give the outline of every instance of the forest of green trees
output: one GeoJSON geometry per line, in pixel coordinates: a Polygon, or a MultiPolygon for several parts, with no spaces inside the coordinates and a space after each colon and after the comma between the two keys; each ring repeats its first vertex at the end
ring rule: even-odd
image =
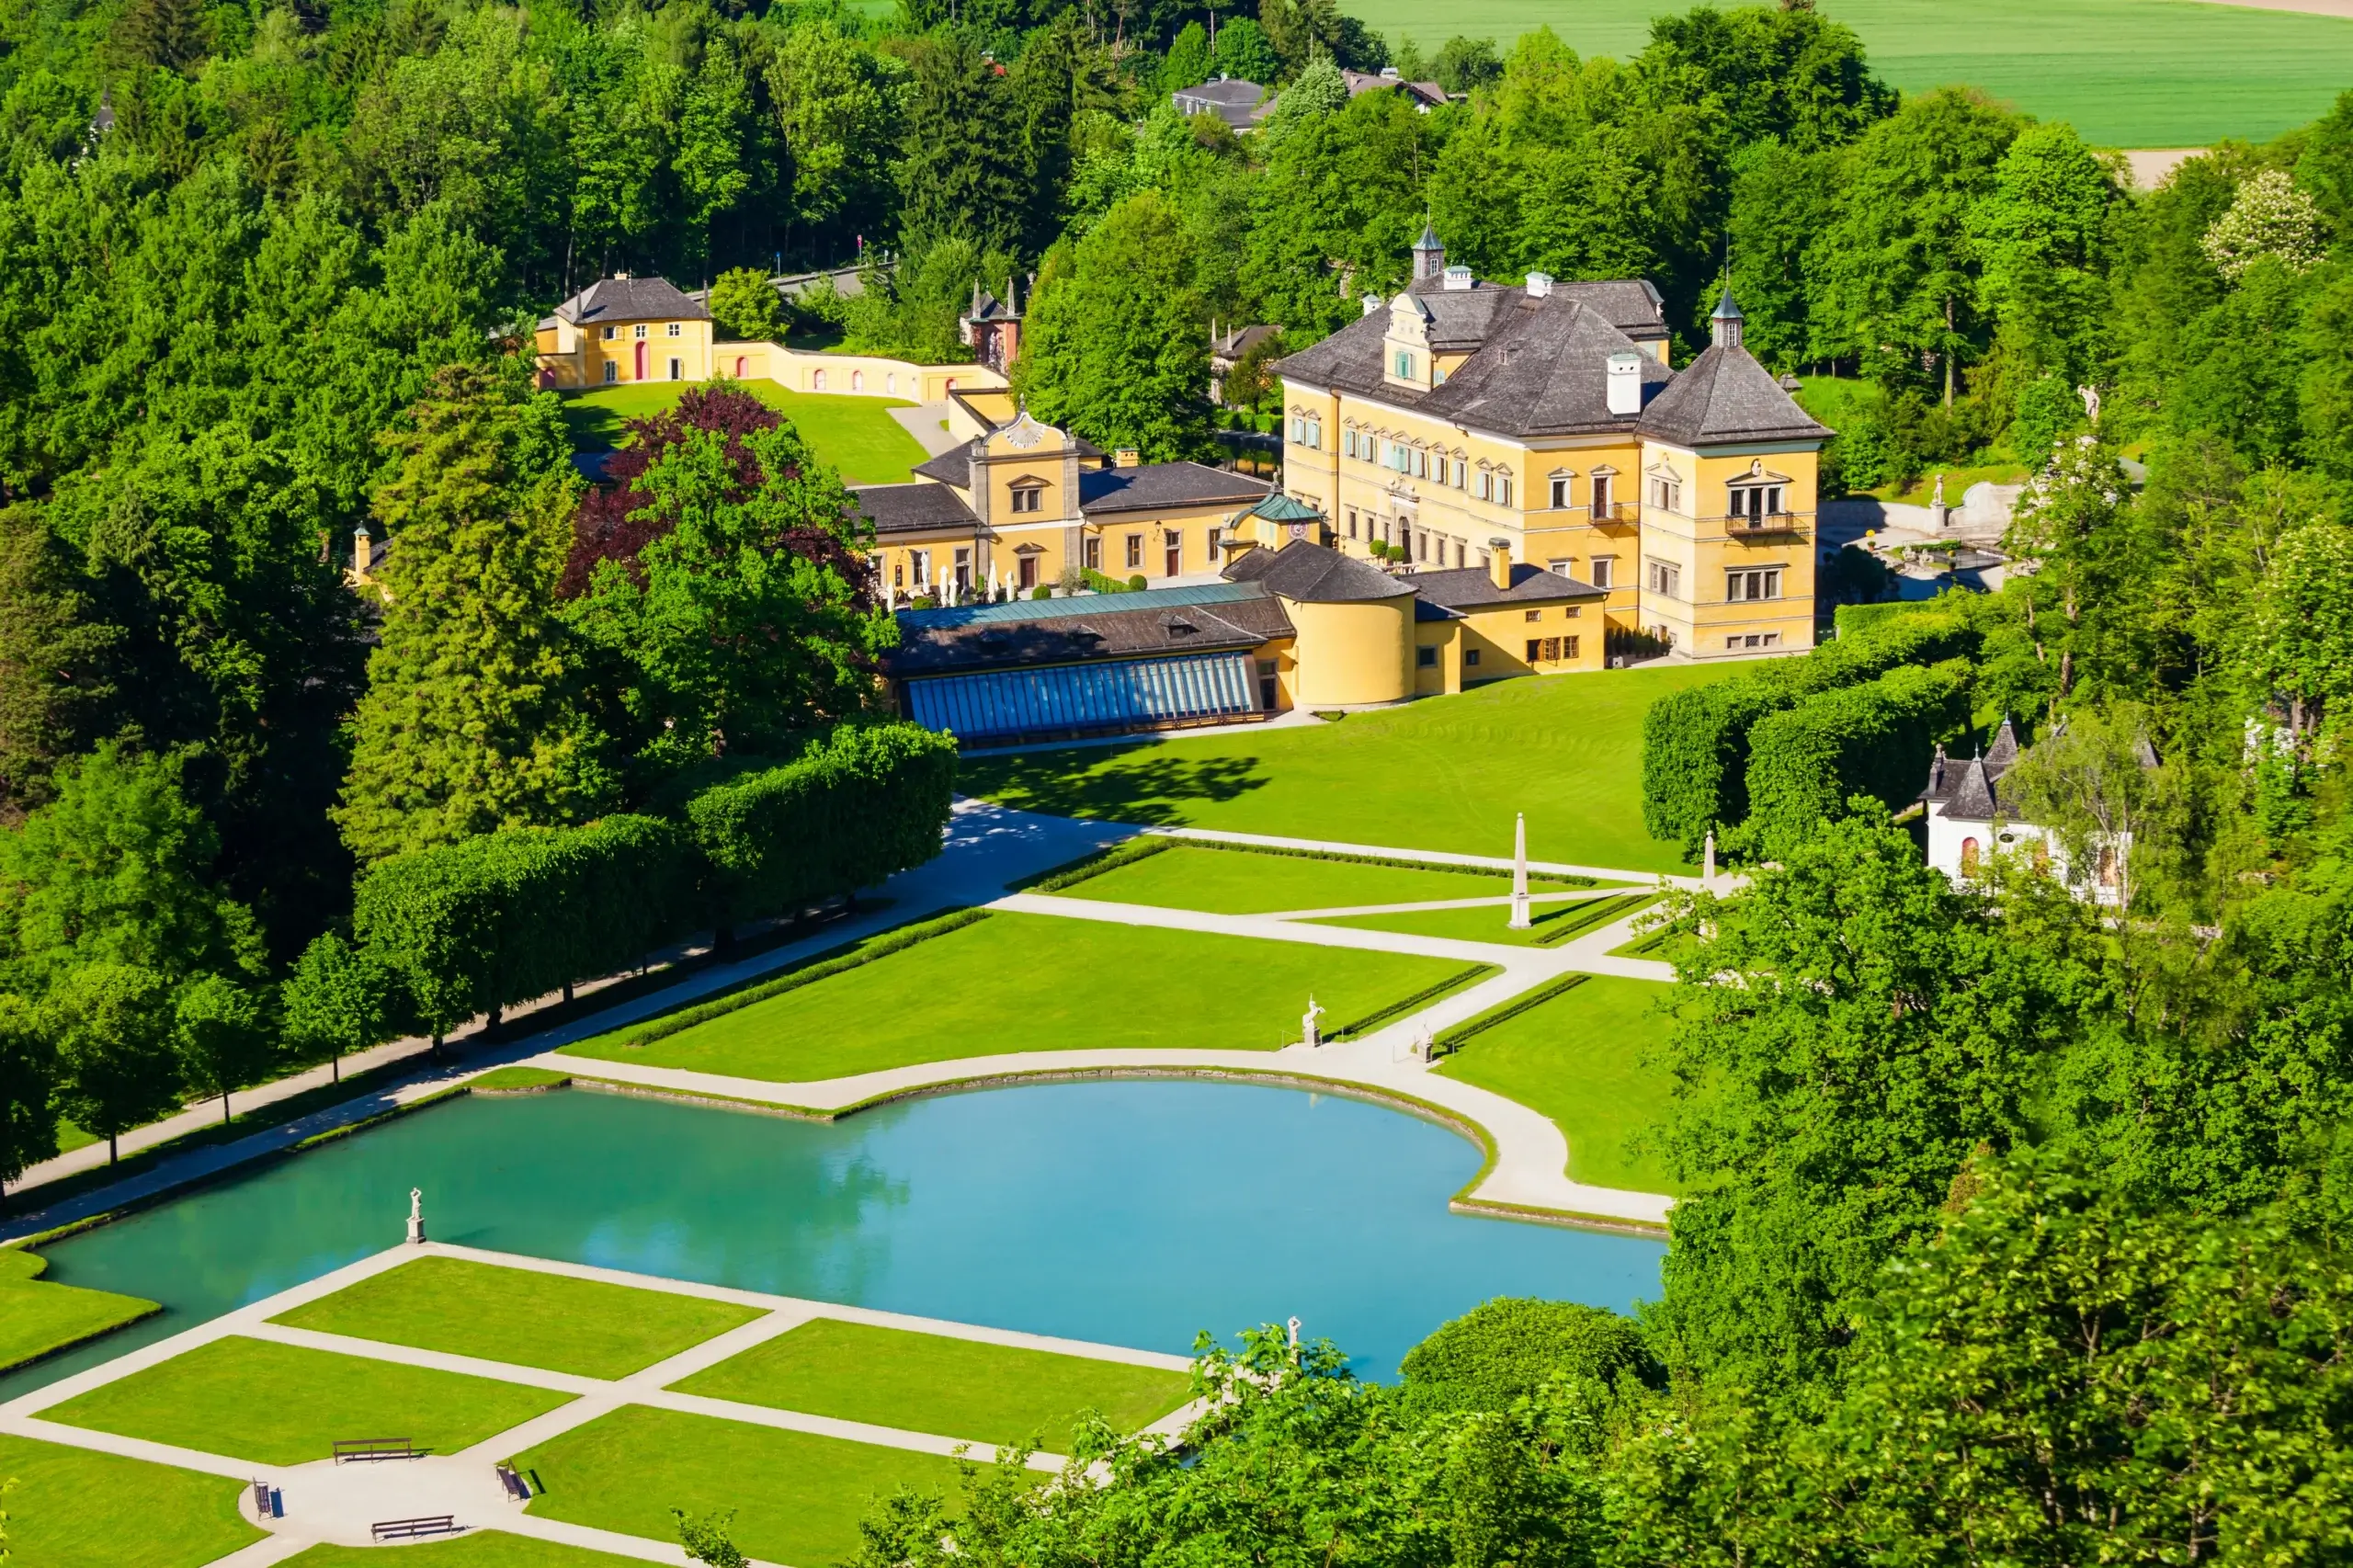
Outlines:
{"type": "MultiPolygon", "coordinates": [[[[892,14],[836,5],[422,0],[0,0],[0,1175],[51,1151],[61,1111],[95,1136],[404,1028],[431,1028],[579,976],[631,945],[793,907],[910,856],[946,808],[944,754],[871,711],[872,661],[888,643],[843,487],[771,411],[723,387],[637,426],[609,490],[583,490],[553,398],[531,390],[529,326],[568,291],[620,268],[698,285],[745,268],[861,263],[866,290],[749,324],[943,357],[972,287],[1037,274],[1018,385],[1040,415],[1162,458],[1202,449],[1209,322],[1270,322],[1299,347],[1400,282],[1425,218],[1483,276],[1649,277],[1688,353],[1718,278],[1730,277],[1759,356],[1836,399],[1830,477],[1861,488],[1974,460],[2034,470],[2012,544],[2025,569],[1893,663],[1762,695],[1729,755],[1654,798],[1669,837],[1720,830],[1758,869],[1749,892],[1681,910],[1676,1113],[1661,1142],[1683,1182],[1662,1300],[1639,1321],[1505,1311],[1384,1391],[1268,1337],[1204,1366],[1227,1404],[1183,1460],[1097,1435],[1112,1484],[1040,1495],[979,1475],[954,1554],[975,1563],[2339,1563],[2353,1551],[2353,838],[2343,752],[2353,673],[2353,103],[2268,146],[2222,145],[2140,193],[2113,156],[1958,87],[1904,98],[1876,81],[1853,34],[1805,4],[1665,16],[1631,60],[1578,59],[1548,32],[1395,62],[1459,95],[1436,113],[1339,78],[1391,53],[1325,0],[1207,6],[908,0],[892,14]],[[2073,843],[2130,827],[2131,902],[2110,920],[2019,866],[1960,890],[1926,868],[1859,735],[1912,746],[2013,712],[2040,751],[2019,786],[2073,843]],[[643,923],[537,941],[515,912],[631,878],[670,890],[643,923]],[[761,857],[779,821],[835,835],[847,791],[895,801],[890,840],[801,868],[761,857]],[[1176,118],[1165,92],[1222,69],[1284,89],[1258,131],[1176,118]],[[360,524],[392,542],[375,598],[342,581],[360,524]],[[1805,741],[1852,800],[1777,763],[1805,741]]],[[[873,1565],[942,1562],[937,1503],[898,1498],[871,1523],[873,1565]]]]}

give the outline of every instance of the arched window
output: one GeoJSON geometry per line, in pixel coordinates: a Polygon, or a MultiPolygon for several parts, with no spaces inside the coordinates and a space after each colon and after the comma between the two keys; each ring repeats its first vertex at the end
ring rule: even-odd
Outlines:
{"type": "Polygon", "coordinates": [[[887,372],[886,377],[886,393],[895,395],[896,391],[895,381],[895,372],[887,372]]]}
{"type": "Polygon", "coordinates": [[[826,389],[826,372],[823,369],[817,369],[812,372],[812,391],[823,393],[826,389]]]}
{"type": "Polygon", "coordinates": [[[735,360],[734,377],[739,380],[745,378],[747,371],[747,357],[738,356],[735,360]]]}
{"type": "Polygon", "coordinates": [[[1972,835],[1962,839],[1960,860],[1961,869],[1964,876],[1975,876],[1979,869],[1981,856],[1979,841],[1972,835]]]}
{"type": "Polygon", "coordinates": [[[853,370],[851,377],[851,386],[850,390],[854,392],[859,392],[864,390],[863,376],[862,370],[853,370]]]}

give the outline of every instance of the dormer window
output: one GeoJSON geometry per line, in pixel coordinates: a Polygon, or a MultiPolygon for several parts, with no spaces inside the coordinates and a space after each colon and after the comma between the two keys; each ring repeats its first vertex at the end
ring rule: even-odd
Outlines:
{"type": "Polygon", "coordinates": [[[1398,380],[1411,381],[1415,379],[1415,358],[1410,351],[1400,349],[1393,354],[1393,374],[1398,380]]]}
{"type": "Polygon", "coordinates": [[[1042,497],[1045,487],[1040,483],[1031,483],[1013,485],[1010,492],[1010,510],[1017,514],[1036,514],[1042,511],[1042,497]]]}

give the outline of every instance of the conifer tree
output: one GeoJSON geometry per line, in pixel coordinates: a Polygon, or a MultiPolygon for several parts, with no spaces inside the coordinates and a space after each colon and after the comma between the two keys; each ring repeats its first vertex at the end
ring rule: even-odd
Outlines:
{"type": "Polygon", "coordinates": [[[392,439],[399,471],[377,494],[375,514],[392,534],[381,645],[369,658],[368,690],[358,710],[354,760],[335,817],[349,847],[366,861],[510,825],[565,824],[595,813],[608,790],[597,735],[573,705],[576,649],[551,610],[568,549],[575,479],[550,426],[552,413],[513,396],[488,369],[456,366],[440,372],[410,432],[392,439]]]}

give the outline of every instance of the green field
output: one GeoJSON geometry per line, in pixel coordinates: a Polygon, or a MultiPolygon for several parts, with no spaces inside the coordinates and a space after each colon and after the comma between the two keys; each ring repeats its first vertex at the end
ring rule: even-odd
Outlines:
{"type": "Polygon", "coordinates": [[[1512,853],[1514,812],[1527,812],[1529,853],[1535,859],[1644,872],[1685,870],[1675,846],[1649,839],[1641,824],[1641,723],[1655,698],[1727,675],[1735,667],[1665,664],[1595,675],[1519,679],[1347,718],[1336,724],[1278,730],[1240,729],[1212,736],[976,758],[960,764],[959,790],[1027,809],[1147,825],[1189,825],[1381,846],[1504,856],[1512,853]]]}
{"type": "Polygon", "coordinates": [[[569,1402],[565,1394],[490,1380],[230,1335],[45,1410],[43,1419],[269,1464],[290,1465],[328,1458],[337,1438],[405,1437],[434,1453],[452,1453],[569,1402]]]}
{"type": "Polygon", "coordinates": [[[1509,895],[1509,874],[1422,870],[1365,863],[1188,846],[1167,849],[1053,892],[1055,896],[1187,909],[1221,914],[1265,914],[1297,910],[1509,895]]]}
{"type": "Polygon", "coordinates": [[[678,1392],[1006,1446],[1038,1440],[1049,1451],[1065,1451],[1074,1420],[1085,1410],[1094,1409],[1122,1432],[1139,1428],[1183,1404],[1190,1388],[1188,1373],[819,1318],[673,1385],[678,1392]]]}
{"type": "MultiPolygon", "coordinates": [[[[641,1561],[499,1531],[480,1530],[457,1538],[402,1544],[399,1568],[631,1568],[641,1561]]],[[[381,1549],[342,1547],[322,1543],[284,1561],[289,1568],[381,1568],[387,1560],[381,1549]]]]}
{"type": "MultiPolygon", "coordinates": [[[[1933,4],[1928,0],[1826,0],[1820,9],[1861,36],[1874,74],[1909,93],[1951,84],[1969,84],[2041,119],[2066,119],[2098,146],[2166,148],[2204,146],[2227,136],[2263,141],[2319,117],[2353,80],[2353,20],[2184,0],[1973,0],[1968,5],[1933,4]]],[[[1392,39],[1412,36],[1428,49],[1451,35],[1490,36],[1506,47],[1521,33],[1547,24],[1578,52],[1629,58],[1643,46],[1652,17],[1688,8],[1674,0],[1590,0],[1570,8],[1537,0],[1475,0],[1469,10],[1433,9],[1405,0],[1348,0],[1342,8],[1392,39]]]]}
{"type": "Polygon", "coordinates": [[[1568,1140],[1570,1177],[1589,1185],[1672,1194],[1677,1188],[1655,1153],[1633,1153],[1629,1141],[1665,1119],[1671,1102],[1672,1080],[1663,1067],[1646,1061],[1663,1040],[1668,1023],[1653,1010],[1669,989],[1660,984],[1612,977],[1594,977],[1561,995],[1469,1040],[1439,1070],[1537,1109],[1553,1119],[1568,1140]]]}
{"type": "Polygon", "coordinates": [[[623,1378],[764,1314],[759,1309],[689,1296],[444,1257],[423,1257],[379,1274],[270,1320],[296,1327],[608,1380],[623,1378]]]}
{"type": "Polygon", "coordinates": [[[1324,1007],[1331,1031],[1461,971],[1457,962],[1039,915],[997,914],[884,958],[770,998],[640,1047],[630,1047],[626,1030],[563,1048],[563,1053],[782,1082],[802,1082],[998,1052],[1131,1048],[1273,1050],[1298,1037],[1298,1021],[1311,992],[1324,1007]]]}
{"type": "MultiPolygon", "coordinates": [[[[860,395],[801,393],[767,381],[755,380],[739,383],[791,421],[818,459],[840,471],[845,483],[856,484],[905,483],[912,466],[926,460],[923,449],[888,413],[890,408],[915,406],[905,401],[860,395]]],[[[643,382],[565,395],[564,415],[575,445],[582,450],[608,450],[623,440],[625,419],[644,417],[674,406],[691,382],[643,382]]]]}
{"type": "Polygon", "coordinates": [[[528,1506],[534,1516],[670,1541],[676,1540],[671,1509],[695,1514],[733,1509],[733,1541],[746,1554],[774,1562],[817,1565],[843,1562],[860,1545],[857,1526],[875,1498],[904,1486],[955,1498],[959,1493],[959,1465],[946,1458],[630,1404],[571,1430],[512,1460],[546,1490],[528,1506]]]}
{"type": "Polygon", "coordinates": [[[244,1486],[233,1480],[0,1433],[0,1482],[13,1477],[17,1485],[0,1504],[6,1516],[6,1539],[12,1562],[27,1568],[197,1568],[263,1538],[238,1515],[237,1500],[244,1486]]]}
{"type": "Polygon", "coordinates": [[[1532,902],[1529,929],[1510,929],[1508,905],[1335,917],[1314,923],[1513,946],[1560,946],[1586,932],[1628,915],[1646,895],[1638,892],[1597,899],[1554,903],[1532,902]]]}
{"type": "Polygon", "coordinates": [[[37,1278],[46,1269],[46,1259],[22,1249],[0,1250],[0,1372],[23,1364],[149,1315],[160,1310],[156,1303],[133,1297],[43,1281],[37,1278]]]}

